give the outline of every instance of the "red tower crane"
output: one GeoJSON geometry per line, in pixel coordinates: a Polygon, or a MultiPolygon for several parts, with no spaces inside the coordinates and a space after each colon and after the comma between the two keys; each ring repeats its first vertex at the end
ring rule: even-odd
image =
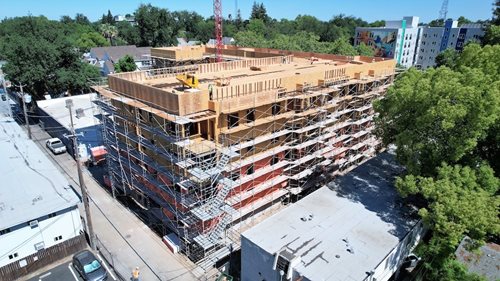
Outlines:
{"type": "Polygon", "coordinates": [[[222,7],[221,0],[215,0],[213,1],[214,9],[215,26],[216,46],[216,61],[221,63],[222,59],[222,51],[223,47],[222,34],[222,7]]]}

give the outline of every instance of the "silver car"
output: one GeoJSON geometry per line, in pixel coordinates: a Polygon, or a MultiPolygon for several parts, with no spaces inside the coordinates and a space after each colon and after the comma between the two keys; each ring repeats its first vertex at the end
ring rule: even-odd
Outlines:
{"type": "Polygon", "coordinates": [[[62,141],[58,138],[52,138],[46,141],[46,143],[47,148],[48,148],[55,154],[59,154],[64,153],[67,151],[66,147],[62,141]]]}

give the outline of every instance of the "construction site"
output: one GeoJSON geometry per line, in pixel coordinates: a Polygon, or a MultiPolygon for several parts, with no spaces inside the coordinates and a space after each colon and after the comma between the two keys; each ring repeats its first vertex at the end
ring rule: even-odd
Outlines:
{"type": "Polygon", "coordinates": [[[259,221],[259,216],[272,214],[274,210],[296,200],[337,175],[342,175],[375,155],[381,148],[380,141],[372,135],[374,114],[372,101],[382,98],[395,77],[395,60],[357,56],[347,56],[227,46],[221,49],[222,62],[215,62],[216,48],[207,46],[184,47],[152,48],[151,53],[153,65],[170,67],[110,75],[107,85],[94,87],[99,95],[98,104],[102,111],[103,136],[108,152],[109,177],[113,194],[128,196],[163,224],[166,245],[174,252],[183,253],[204,268],[209,268],[221,259],[240,248],[240,233],[259,221]]]}

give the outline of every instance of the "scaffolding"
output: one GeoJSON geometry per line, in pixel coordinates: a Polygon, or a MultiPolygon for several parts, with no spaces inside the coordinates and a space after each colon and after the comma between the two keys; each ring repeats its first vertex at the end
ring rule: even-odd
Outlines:
{"type": "Polygon", "coordinates": [[[175,234],[181,242],[178,246],[181,252],[208,271],[218,261],[240,247],[239,234],[258,221],[259,215],[289,203],[335,176],[344,174],[376,154],[381,148],[380,141],[373,136],[373,101],[381,98],[394,77],[394,62],[361,57],[342,57],[314,53],[315,61],[310,59],[311,53],[286,52],[273,50],[225,48],[225,56],[235,57],[244,51],[245,57],[230,62],[201,64],[114,75],[110,77],[109,86],[96,86],[100,98],[97,102],[102,112],[103,139],[108,150],[108,169],[113,194],[130,196],[140,206],[149,212],[165,226],[166,233],[175,234]],[[198,74],[202,88],[185,95],[169,83],[178,74],[187,72],[198,74]],[[173,87],[169,92],[174,102],[194,97],[196,102],[187,101],[183,108],[157,102],[156,89],[145,88],[161,84],[162,90],[173,87]],[[231,78],[231,85],[217,85],[214,75],[221,72],[231,78]],[[203,100],[206,93],[206,109],[199,106],[203,100]],[[152,91],[150,96],[142,91],[152,91]],[[250,52],[253,58],[246,57],[250,52]]]}

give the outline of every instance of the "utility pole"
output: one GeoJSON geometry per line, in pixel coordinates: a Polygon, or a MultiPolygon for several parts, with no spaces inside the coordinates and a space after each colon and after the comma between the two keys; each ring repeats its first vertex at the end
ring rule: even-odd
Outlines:
{"type": "Polygon", "coordinates": [[[26,125],[28,133],[29,139],[32,139],[31,129],[30,126],[27,111],[26,104],[26,100],[25,94],[23,90],[23,86],[25,85],[20,84],[19,87],[20,87],[22,103],[23,105],[23,109],[25,120],[26,125]]]}
{"type": "Polygon", "coordinates": [[[77,162],[77,168],[79,183],[82,194],[84,206],[85,216],[86,214],[87,229],[91,248],[95,250],[94,232],[91,217],[89,205],[89,199],[86,186],[85,185],[83,177],[81,165],[80,156],[78,152],[78,136],[75,132],[73,120],[72,111],[73,103],[71,99],[67,99],[66,102],[66,107],[68,108],[70,117],[71,135],[65,137],[72,139],[74,149],[76,164],[77,162]]]}

